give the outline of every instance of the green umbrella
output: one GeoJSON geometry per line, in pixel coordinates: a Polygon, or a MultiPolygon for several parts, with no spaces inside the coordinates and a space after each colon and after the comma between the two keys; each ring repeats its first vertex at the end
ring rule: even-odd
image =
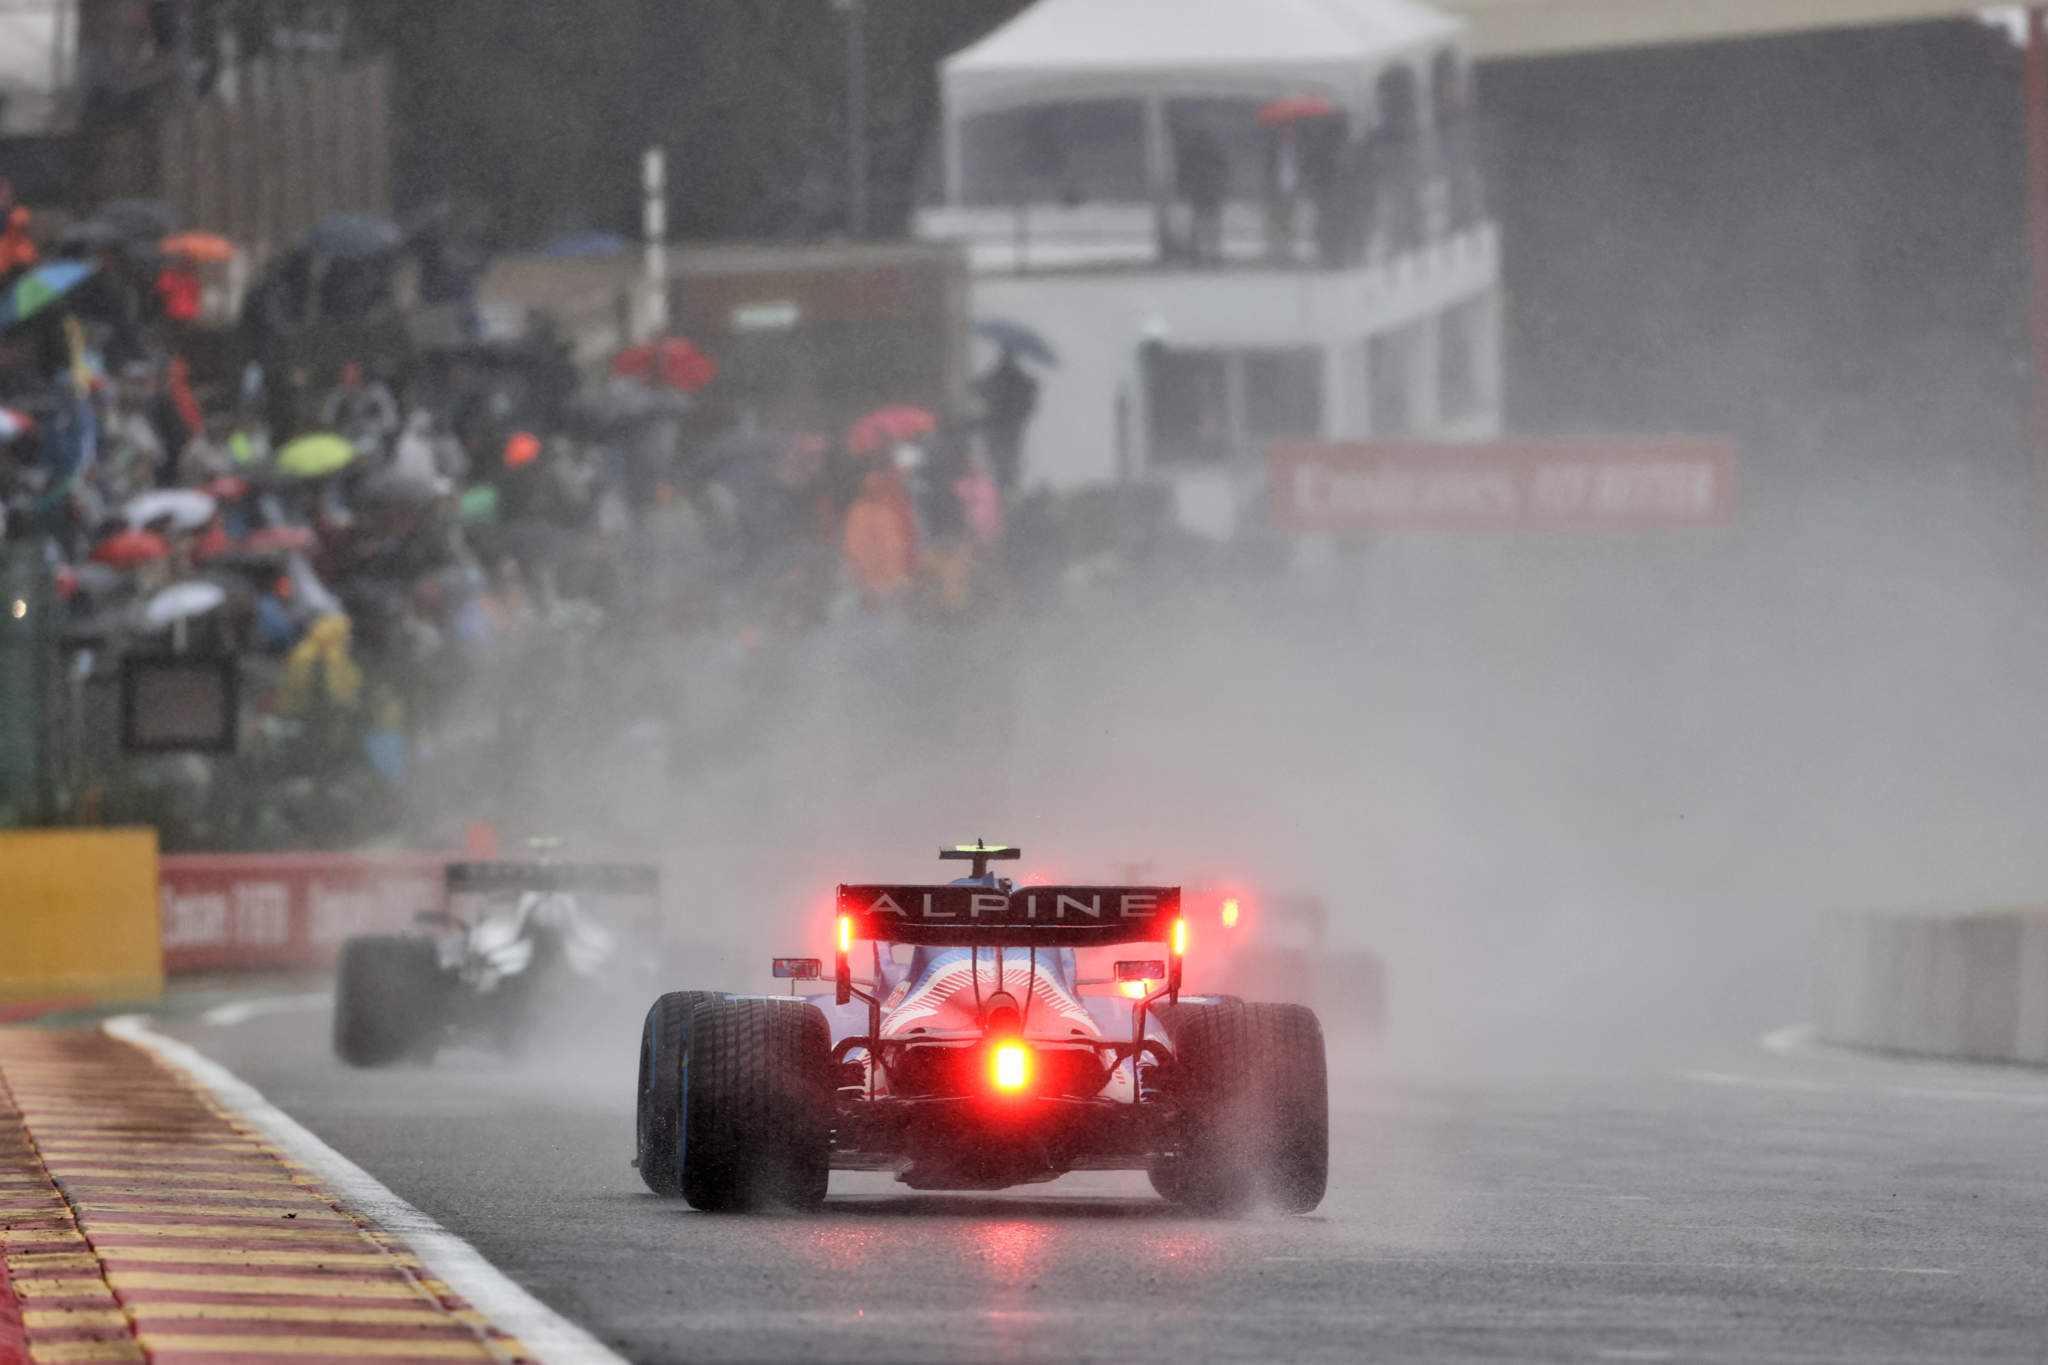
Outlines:
{"type": "Polygon", "coordinates": [[[329,433],[316,433],[297,438],[286,445],[276,458],[276,470],[279,475],[290,478],[311,479],[333,474],[345,468],[356,460],[358,453],[354,445],[341,436],[329,433]]]}
{"type": "Polygon", "coordinates": [[[489,524],[496,522],[499,502],[498,489],[489,485],[479,485],[463,491],[458,503],[460,520],[466,524],[489,524]]]}
{"type": "Polygon", "coordinates": [[[0,297],[0,327],[11,327],[34,316],[75,289],[93,274],[93,267],[77,262],[59,261],[40,266],[25,273],[0,297]]]}

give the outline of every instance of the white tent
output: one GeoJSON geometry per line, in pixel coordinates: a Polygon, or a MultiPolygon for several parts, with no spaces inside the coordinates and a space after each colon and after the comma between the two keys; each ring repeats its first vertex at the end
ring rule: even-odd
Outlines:
{"type": "Polygon", "coordinates": [[[1355,108],[1367,108],[1377,70],[1393,59],[1420,58],[1448,44],[1463,42],[1464,23],[1414,0],[1041,0],[1015,20],[944,63],[943,78],[949,119],[1022,104],[1099,96],[1320,94],[1355,108]]]}
{"type": "Polygon", "coordinates": [[[63,87],[70,79],[77,33],[76,0],[0,0],[0,135],[30,135],[50,132],[59,120],[63,87]]]}

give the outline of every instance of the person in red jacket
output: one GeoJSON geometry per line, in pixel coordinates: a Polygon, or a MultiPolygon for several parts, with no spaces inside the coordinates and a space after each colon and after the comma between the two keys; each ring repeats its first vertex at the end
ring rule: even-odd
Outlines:
{"type": "Polygon", "coordinates": [[[6,225],[4,231],[0,231],[0,277],[9,276],[35,265],[39,259],[39,252],[28,231],[31,215],[27,208],[18,206],[6,211],[6,225]]]}

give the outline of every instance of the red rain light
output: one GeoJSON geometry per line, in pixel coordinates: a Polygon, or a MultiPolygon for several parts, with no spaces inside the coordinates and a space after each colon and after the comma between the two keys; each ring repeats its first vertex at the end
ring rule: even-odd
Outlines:
{"type": "Polygon", "coordinates": [[[1239,899],[1229,898],[1223,901],[1221,907],[1221,922],[1226,929],[1235,927],[1239,922],[1241,910],[1239,899]]]}
{"type": "Polygon", "coordinates": [[[1022,1089],[1029,1083],[1030,1069],[1030,1049],[1019,1043],[1004,1043],[995,1047],[992,1054],[991,1073],[993,1084],[999,1090],[1015,1092],[1022,1089]]]}
{"type": "Polygon", "coordinates": [[[842,954],[850,953],[852,943],[852,917],[847,915],[840,915],[838,919],[837,936],[838,952],[842,954]]]}
{"type": "Polygon", "coordinates": [[[1171,949],[1174,956],[1179,957],[1185,955],[1187,944],[1187,927],[1186,922],[1184,918],[1175,920],[1172,930],[1171,943],[1171,949]]]}

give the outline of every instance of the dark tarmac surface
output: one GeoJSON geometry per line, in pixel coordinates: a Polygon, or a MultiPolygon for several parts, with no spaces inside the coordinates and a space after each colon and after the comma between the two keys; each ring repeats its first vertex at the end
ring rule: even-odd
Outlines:
{"type": "Polygon", "coordinates": [[[1813,1048],[1734,1045],[1675,1066],[1568,1080],[1419,1082],[1367,1063],[1338,1076],[1332,1193],[1315,1217],[1224,1222],[1183,1217],[1152,1197],[1142,1175],[1092,1174],[1003,1195],[913,1195],[881,1175],[839,1174],[821,1217],[708,1217],[646,1194],[630,1166],[633,1042],[516,1067],[482,1053],[452,1053],[434,1069],[352,1074],[328,1056],[326,1013],[304,1004],[237,1022],[171,1021],[158,1027],[202,1048],[562,1312],[635,1361],[1964,1361],[2048,1360],[2048,1075],[1873,1059],[1813,1048]]]}

